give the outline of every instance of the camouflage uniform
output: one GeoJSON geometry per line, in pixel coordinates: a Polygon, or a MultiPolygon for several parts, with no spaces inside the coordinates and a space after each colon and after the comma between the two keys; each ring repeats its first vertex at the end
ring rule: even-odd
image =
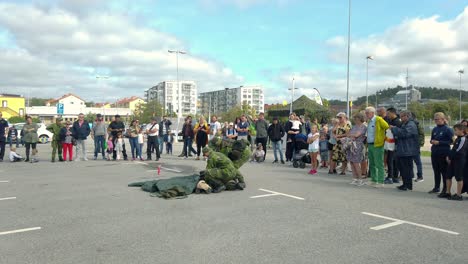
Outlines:
{"type": "MultiPolygon", "coordinates": [[[[59,161],[63,161],[62,154],[62,146],[60,138],[60,132],[63,127],[63,125],[55,123],[56,124],[52,124],[47,127],[47,130],[54,134],[51,144],[52,148],[52,162],[55,162],[55,156],[58,149],[58,155],[59,161]]],[[[61,120],[56,120],[59,121],[61,120]]]]}
{"type": "Polygon", "coordinates": [[[242,175],[234,165],[232,161],[222,153],[213,151],[210,147],[205,147],[203,150],[204,155],[208,154],[208,159],[206,169],[204,173],[204,178],[207,183],[214,189],[219,189],[220,187],[224,187],[229,190],[234,190],[238,185],[238,183],[242,183],[242,186],[245,187],[244,179],[242,175]]]}
{"type": "Polygon", "coordinates": [[[250,159],[251,155],[251,151],[249,147],[248,148],[249,143],[243,139],[239,141],[227,138],[222,140],[220,137],[214,137],[209,143],[209,147],[216,152],[220,152],[222,153],[231,160],[235,168],[238,169],[250,159]]]}

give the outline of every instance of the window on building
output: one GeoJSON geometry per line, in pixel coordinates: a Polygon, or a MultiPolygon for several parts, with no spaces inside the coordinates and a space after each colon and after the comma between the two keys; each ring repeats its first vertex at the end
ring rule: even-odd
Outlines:
{"type": "Polygon", "coordinates": [[[7,100],[3,100],[2,103],[2,107],[4,107],[4,108],[8,107],[8,101],[7,100]]]}
{"type": "Polygon", "coordinates": [[[73,100],[71,103],[70,101],[70,104],[74,104],[73,100]]]}
{"type": "Polygon", "coordinates": [[[173,87],[172,83],[167,83],[167,88],[172,88],[173,87]]]}
{"type": "Polygon", "coordinates": [[[24,109],[22,108],[19,109],[19,114],[20,116],[24,116],[24,109]]]}

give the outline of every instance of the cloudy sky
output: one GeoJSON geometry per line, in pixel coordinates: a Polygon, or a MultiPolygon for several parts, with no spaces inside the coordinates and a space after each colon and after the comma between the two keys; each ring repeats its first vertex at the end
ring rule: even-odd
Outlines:
{"type": "MultiPolygon", "coordinates": [[[[144,90],[163,80],[176,79],[176,59],[174,54],[168,54],[167,49],[180,49],[189,52],[179,58],[180,79],[196,80],[200,91],[207,91],[242,85],[261,84],[265,87],[266,103],[282,102],[291,98],[287,90],[294,76],[299,95],[311,93],[311,88],[318,88],[325,98],[346,99],[346,69],[348,0],[142,0],[137,1],[65,0],[9,1],[2,0],[0,4],[0,92],[18,93],[40,97],[56,97],[72,91],[87,100],[107,101],[126,96],[136,95],[143,96],[144,90]],[[98,80],[95,76],[110,76],[109,80],[98,80]]],[[[409,68],[410,84],[418,86],[425,85],[448,88],[458,88],[458,70],[468,66],[468,6],[465,0],[425,0],[423,5],[420,1],[395,0],[353,1],[352,12],[352,33],[350,90],[353,97],[365,95],[366,56],[373,55],[376,59],[369,64],[369,91],[405,84],[406,69],[409,68]]]]}

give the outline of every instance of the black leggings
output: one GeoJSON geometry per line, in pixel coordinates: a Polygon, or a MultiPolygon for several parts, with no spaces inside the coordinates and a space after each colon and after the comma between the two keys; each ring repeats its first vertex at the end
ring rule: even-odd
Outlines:
{"type": "Polygon", "coordinates": [[[442,181],[443,187],[442,192],[446,192],[446,184],[447,174],[448,164],[446,160],[447,155],[433,154],[431,156],[431,160],[434,173],[434,189],[440,190],[440,183],[442,179],[442,181]]]}
{"type": "Polygon", "coordinates": [[[37,143],[25,143],[26,153],[26,159],[29,159],[30,153],[30,152],[31,146],[34,151],[36,148],[37,143]]]}

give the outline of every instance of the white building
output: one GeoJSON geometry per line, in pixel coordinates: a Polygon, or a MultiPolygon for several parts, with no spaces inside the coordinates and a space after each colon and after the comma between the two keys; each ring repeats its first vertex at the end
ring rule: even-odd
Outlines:
{"type": "Polygon", "coordinates": [[[50,123],[54,122],[56,117],[60,116],[66,121],[73,121],[77,119],[80,113],[87,114],[100,114],[104,116],[106,121],[110,121],[113,116],[117,115],[121,115],[123,119],[127,119],[133,115],[131,108],[118,108],[96,107],[87,107],[85,101],[79,97],[73,94],[67,94],[59,98],[47,101],[45,106],[39,106],[27,107],[26,110],[27,115],[29,115],[35,118],[39,118],[42,122],[46,123],[50,123]],[[59,103],[63,104],[63,114],[59,115],[57,110],[57,106],[59,103]]]}
{"type": "Polygon", "coordinates": [[[254,85],[252,86],[242,86],[235,88],[226,88],[222,90],[200,93],[199,97],[200,103],[200,107],[199,112],[204,115],[225,113],[230,109],[236,106],[245,105],[243,104],[249,105],[257,111],[257,113],[264,112],[264,98],[263,87],[260,85],[254,85]]]}
{"type": "MultiPolygon", "coordinates": [[[[164,81],[153,87],[145,91],[145,97],[147,102],[150,102],[154,100],[158,101],[164,108],[164,113],[179,113],[179,89],[177,89],[177,81],[164,81]]],[[[178,81],[182,92],[181,101],[181,114],[183,115],[192,114],[196,114],[197,110],[197,87],[195,81],[178,81]]]]}
{"type": "Polygon", "coordinates": [[[408,103],[408,104],[412,102],[416,102],[421,100],[421,92],[416,89],[412,88],[407,90],[402,90],[398,91],[394,97],[393,96],[393,101],[396,105],[401,106],[405,105],[407,101],[408,103]]]}

